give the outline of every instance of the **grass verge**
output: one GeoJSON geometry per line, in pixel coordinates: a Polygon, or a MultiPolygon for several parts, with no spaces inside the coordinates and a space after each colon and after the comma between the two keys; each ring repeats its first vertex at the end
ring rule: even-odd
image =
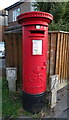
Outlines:
{"type": "Polygon", "coordinates": [[[21,96],[21,92],[19,91],[15,92],[17,93],[9,92],[8,85],[8,83],[6,79],[4,78],[3,77],[2,84],[2,115],[3,119],[5,117],[9,118],[8,117],[12,118],[22,116],[27,116],[25,115],[30,116],[31,116],[31,114],[25,111],[22,107],[21,96]]]}
{"type": "Polygon", "coordinates": [[[2,118],[2,78],[0,76],[0,118],[2,118]]]}
{"type": "Polygon", "coordinates": [[[8,86],[8,82],[4,77],[2,80],[2,118],[17,118],[21,117],[19,118],[23,117],[27,118],[25,117],[29,118],[27,117],[38,118],[44,118],[42,117],[47,116],[48,112],[47,114],[47,109],[42,110],[40,113],[36,114],[32,114],[24,110],[22,106],[22,100],[21,95],[22,95],[21,91],[17,91],[16,93],[10,92],[9,91],[8,86]]]}

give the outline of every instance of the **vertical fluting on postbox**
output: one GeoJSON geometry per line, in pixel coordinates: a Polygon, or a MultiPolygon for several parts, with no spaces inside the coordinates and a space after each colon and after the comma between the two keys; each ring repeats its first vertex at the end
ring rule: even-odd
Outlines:
{"type": "Polygon", "coordinates": [[[53,20],[53,16],[51,14],[43,12],[39,12],[40,11],[36,12],[28,12],[21,14],[17,17],[18,23],[22,25],[22,73],[23,71],[22,75],[23,85],[22,83],[23,99],[23,106],[25,109],[30,111],[34,113],[40,110],[37,109],[40,108],[43,104],[43,98],[44,98],[47,85],[46,84],[46,74],[47,68],[46,70],[47,62],[47,54],[48,38],[48,24],[53,20]]]}

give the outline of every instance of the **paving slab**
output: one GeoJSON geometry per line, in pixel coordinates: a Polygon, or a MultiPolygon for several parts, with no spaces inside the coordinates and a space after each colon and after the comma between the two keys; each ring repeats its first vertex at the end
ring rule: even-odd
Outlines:
{"type": "Polygon", "coordinates": [[[56,118],[68,118],[69,109],[68,104],[68,98],[69,90],[69,86],[65,87],[58,91],[57,97],[57,101],[56,106],[52,109],[51,116],[51,117],[56,118]]]}

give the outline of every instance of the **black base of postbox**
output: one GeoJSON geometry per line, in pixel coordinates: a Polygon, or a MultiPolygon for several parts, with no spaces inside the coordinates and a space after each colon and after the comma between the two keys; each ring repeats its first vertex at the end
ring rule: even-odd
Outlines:
{"type": "Polygon", "coordinates": [[[33,95],[28,94],[24,92],[23,93],[22,98],[23,108],[27,111],[33,113],[33,114],[38,113],[42,110],[45,105],[45,92],[41,94],[33,95]]]}

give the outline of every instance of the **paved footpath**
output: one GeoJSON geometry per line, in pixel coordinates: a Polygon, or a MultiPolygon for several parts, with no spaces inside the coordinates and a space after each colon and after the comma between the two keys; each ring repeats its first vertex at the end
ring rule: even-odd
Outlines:
{"type": "Polygon", "coordinates": [[[57,103],[55,108],[52,110],[51,117],[54,118],[67,118],[67,120],[69,120],[69,105],[68,107],[69,103],[68,105],[69,93],[69,86],[68,86],[66,87],[65,87],[62,89],[58,91],[57,99],[57,103]]]}

